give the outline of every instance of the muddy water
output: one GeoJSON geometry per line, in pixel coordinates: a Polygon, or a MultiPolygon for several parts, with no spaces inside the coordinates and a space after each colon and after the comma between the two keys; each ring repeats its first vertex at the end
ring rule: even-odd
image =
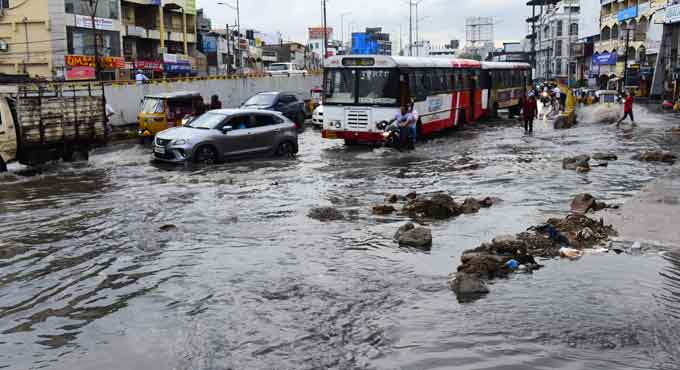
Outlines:
{"type": "MultiPolygon", "coordinates": [[[[638,112],[640,127],[630,132],[590,122],[559,133],[539,122],[532,136],[505,121],[435,138],[408,155],[381,149],[347,148],[336,142],[320,140],[318,132],[308,131],[301,137],[301,153],[296,160],[252,160],[204,168],[176,168],[149,164],[147,150],[121,144],[95,154],[89,164],[51,167],[29,178],[14,172],[0,178],[0,369],[323,369],[677,369],[680,363],[680,254],[664,252],[673,246],[647,246],[642,254],[590,256],[575,263],[548,261],[541,272],[493,282],[489,297],[461,304],[446,285],[447,275],[455,269],[461,252],[499,234],[518,232],[553,215],[564,215],[571,196],[584,190],[613,203],[625,202],[647,183],[669,171],[668,165],[639,164],[629,159],[635,151],[649,148],[680,149],[680,143],[667,133],[664,118],[638,112]],[[431,224],[435,242],[430,253],[400,249],[390,240],[402,217],[373,217],[368,206],[382,202],[385,192],[411,192],[447,191],[457,197],[493,195],[505,201],[479,214],[431,224]],[[613,150],[622,159],[585,175],[560,169],[562,156],[613,150]],[[321,223],[305,217],[310,208],[330,204],[353,216],[345,222],[321,223]],[[462,164],[479,163],[478,169],[460,171],[462,164]],[[174,224],[176,229],[161,233],[160,226],[174,224]]],[[[620,240],[624,247],[634,241],[620,240]]]]}

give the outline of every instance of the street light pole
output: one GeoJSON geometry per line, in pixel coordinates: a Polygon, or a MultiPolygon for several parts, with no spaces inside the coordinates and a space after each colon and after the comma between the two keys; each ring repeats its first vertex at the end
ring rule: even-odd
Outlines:
{"type": "Polygon", "coordinates": [[[340,14],[341,20],[341,44],[343,49],[345,49],[344,36],[344,17],[351,14],[351,12],[344,12],[340,14]]]}
{"type": "Polygon", "coordinates": [[[412,51],[413,45],[413,1],[409,0],[409,56],[413,55],[412,51]]]}

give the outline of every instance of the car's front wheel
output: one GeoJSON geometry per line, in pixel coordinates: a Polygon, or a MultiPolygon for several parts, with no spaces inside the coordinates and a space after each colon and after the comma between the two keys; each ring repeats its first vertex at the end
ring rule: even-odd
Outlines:
{"type": "Polygon", "coordinates": [[[295,153],[295,148],[293,143],[289,141],[284,141],[279,144],[275,153],[277,157],[293,157],[295,153]]]}
{"type": "Polygon", "coordinates": [[[198,148],[194,156],[194,162],[202,164],[212,164],[217,163],[217,153],[214,147],[207,145],[205,145],[198,148]]]}

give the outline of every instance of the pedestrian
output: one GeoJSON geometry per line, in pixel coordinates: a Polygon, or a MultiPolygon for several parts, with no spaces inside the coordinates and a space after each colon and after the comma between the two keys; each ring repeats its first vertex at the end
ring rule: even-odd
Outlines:
{"type": "Polygon", "coordinates": [[[417,123],[419,119],[419,113],[415,107],[415,103],[411,101],[409,112],[411,115],[409,124],[410,136],[410,148],[411,150],[415,149],[415,146],[417,138],[417,123]]]}
{"type": "Polygon", "coordinates": [[[633,110],[634,99],[632,95],[633,94],[628,93],[628,94],[624,92],[622,96],[624,99],[624,116],[617,122],[616,126],[619,127],[622,122],[628,117],[630,117],[632,124],[635,125],[633,110]]]}
{"type": "Polygon", "coordinates": [[[537,103],[534,94],[530,93],[528,97],[524,103],[523,109],[523,113],[524,123],[525,132],[532,133],[533,131],[533,122],[537,116],[537,103]]]}
{"type": "Polygon", "coordinates": [[[139,84],[144,84],[146,80],[147,81],[150,79],[141,71],[143,70],[137,70],[137,72],[135,76],[136,83],[139,84]]]}
{"type": "Polygon", "coordinates": [[[221,109],[222,107],[222,103],[219,99],[218,94],[217,96],[216,94],[211,96],[210,109],[210,110],[221,109]]]}

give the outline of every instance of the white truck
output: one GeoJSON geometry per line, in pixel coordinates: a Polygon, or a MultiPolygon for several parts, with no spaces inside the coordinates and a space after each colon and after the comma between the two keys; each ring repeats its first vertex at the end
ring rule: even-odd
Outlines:
{"type": "Polygon", "coordinates": [[[72,162],[75,158],[88,159],[90,150],[94,147],[105,143],[107,136],[107,122],[103,84],[91,83],[36,82],[7,85],[0,85],[0,173],[7,170],[6,163],[16,160],[22,164],[30,166],[61,159],[72,162]]]}

